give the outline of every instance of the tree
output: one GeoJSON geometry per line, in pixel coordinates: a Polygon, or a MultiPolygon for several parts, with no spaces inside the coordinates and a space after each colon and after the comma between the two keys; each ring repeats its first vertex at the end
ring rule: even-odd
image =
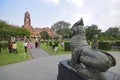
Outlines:
{"type": "Polygon", "coordinates": [[[28,36],[28,38],[31,34],[27,29],[23,28],[17,28],[15,34],[16,32],[16,36],[25,37],[23,36],[28,36]]]}
{"type": "Polygon", "coordinates": [[[109,34],[104,33],[106,32],[101,32],[99,35],[99,41],[112,41],[117,40],[109,34]]]}
{"type": "Polygon", "coordinates": [[[65,28],[61,30],[62,33],[62,37],[65,38],[69,38],[71,34],[71,29],[69,28],[65,28]]]}
{"type": "Polygon", "coordinates": [[[43,39],[49,39],[50,37],[47,31],[42,31],[40,34],[43,39]]]}
{"type": "Polygon", "coordinates": [[[10,25],[6,22],[2,20],[0,20],[0,40],[10,40],[11,37],[19,37],[17,36],[21,37],[25,36],[29,36],[32,34],[26,29],[22,28],[18,27],[20,28],[17,28],[10,25]]]}
{"type": "Polygon", "coordinates": [[[91,40],[95,37],[98,37],[101,32],[100,28],[99,30],[98,27],[98,26],[94,24],[90,25],[92,26],[87,26],[86,31],[86,36],[87,40],[93,41],[91,40]]]}
{"type": "Polygon", "coordinates": [[[62,37],[66,34],[70,34],[71,32],[69,27],[71,24],[67,22],[61,21],[57,22],[53,25],[53,26],[55,33],[59,35],[62,35],[62,37]]]}
{"type": "Polygon", "coordinates": [[[105,31],[106,34],[118,40],[120,40],[120,31],[118,27],[112,27],[105,31]]]}

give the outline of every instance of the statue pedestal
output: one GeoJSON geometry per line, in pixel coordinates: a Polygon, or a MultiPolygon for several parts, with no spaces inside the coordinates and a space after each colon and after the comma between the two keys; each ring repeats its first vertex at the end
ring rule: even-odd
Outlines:
{"type": "MultiPolygon", "coordinates": [[[[88,80],[84,75],[80,74],[77,74],[79,73],[75,70],[69,65],[68,64],[68,60],[64,60],[66,61],[61,61],[58,66],[58,73],[57,80],[88,80]]],[[[94,76],[97,76],[93,79],[91,80],[120,80],[120,75],[114,73],[109,71],[108,71],[104,73],[99,73],[94,76]]]]}
{"type": "Polygon", "coordinates": [[[61,61],[58,66],[58,75],[57,80],[87,80],[87,78],[86,78],[82,75],[78,74],[71,66],[69,66],[67,62],[69,60],[64,60],[66,61],[61,61]]]}

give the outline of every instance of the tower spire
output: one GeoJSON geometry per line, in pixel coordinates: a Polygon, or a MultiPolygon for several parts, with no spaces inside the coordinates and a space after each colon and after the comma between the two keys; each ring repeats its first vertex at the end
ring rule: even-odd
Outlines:
{"type": "Polygon", "coordinates": [[[32,34],[33,31],[33,27],[32,29],[31,22],[30,14],[27,10],[24,15],[24,28],[28,29],[32,34]]]}

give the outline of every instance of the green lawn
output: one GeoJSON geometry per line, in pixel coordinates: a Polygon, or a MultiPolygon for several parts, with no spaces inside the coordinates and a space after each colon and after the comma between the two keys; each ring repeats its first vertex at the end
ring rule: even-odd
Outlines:
{"type": "MultiPolygon", "coordinates": [[[[53,46],[46,46],[46,44],[42,44],[39,46],[51,55],[55,55],[64,54],[68,54],[72,52],[70,51],[64,51],[64,48],[59,45],[58,48],[58,52],[56,53],[52,47],[53,46]]],[[[119,48],[118,50],[116,49],[112,49],[106,52],[120,52],[119,48]]]]}
{"type": "Polygon", "coordinates": [[[110,50],[108,51],[110,52],[120,52],[120,49],[112,49],[110,50]]]}
{"type": "Polygon", "coordinates": [[[2,52],[0,52],[0,66],[1,66],[14,63],[20,62],[24,61],[29,60],[29,53],[24,53],[24,49],[23,42],[17,42],[17,49],[18,53],[17,54],[13,53],[9,53],[8,49],[2,50],[2,52]]]}
{"type": "Polygon", "coordinates": [[[53,46],[47,46],[44,44],[42,44],[39,46],[51,55],[55,55],[64,54],[68,54],[72,52],[70,51],[64,51],[64,48],[59,45],[58,48],[58,52],[56,53],[52,47],[53,46]]]}

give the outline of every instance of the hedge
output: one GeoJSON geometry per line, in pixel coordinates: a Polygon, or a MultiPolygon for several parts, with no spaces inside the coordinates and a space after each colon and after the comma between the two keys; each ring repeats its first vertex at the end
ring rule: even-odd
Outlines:
{"type": "Polygon", "coordinates": [[[120,41],[116,41],[117,46],[120,46],[120,41]]]}
{"type": "Polygon", "coordinates": [[[104,50],[110,50],[111,49],[111,45],[110,42],[98,42],[98,46],[99,44],[98,48],[104,50]]]}
{"type": "Polygon", "coordinates": [[[70,42],[64,42],[64,50],[67,51],[71,51],[70,42]]]}
{"type": "Polygon", "coordinates": [[[49,41],[48,45],[49,43],[49,47],[50,46],[54,45],[52,43],[52,41],[49,41]]]}
{"type": "Polygon", "coordinates": [[[55,40],[53,44],[56,46],[58,46],[60,42],[57,40],[55,40]]]}
{"type": "Polygon", "coordinates": [[[8,46],[8,41],[0,41],[0,53],[2,49],[6,49],[8,46]]]}
{"type": "Polygon", "coordinates": [[[47,41],[44,40],[41,40],[40,43],[43,44],[47,41]]]}

